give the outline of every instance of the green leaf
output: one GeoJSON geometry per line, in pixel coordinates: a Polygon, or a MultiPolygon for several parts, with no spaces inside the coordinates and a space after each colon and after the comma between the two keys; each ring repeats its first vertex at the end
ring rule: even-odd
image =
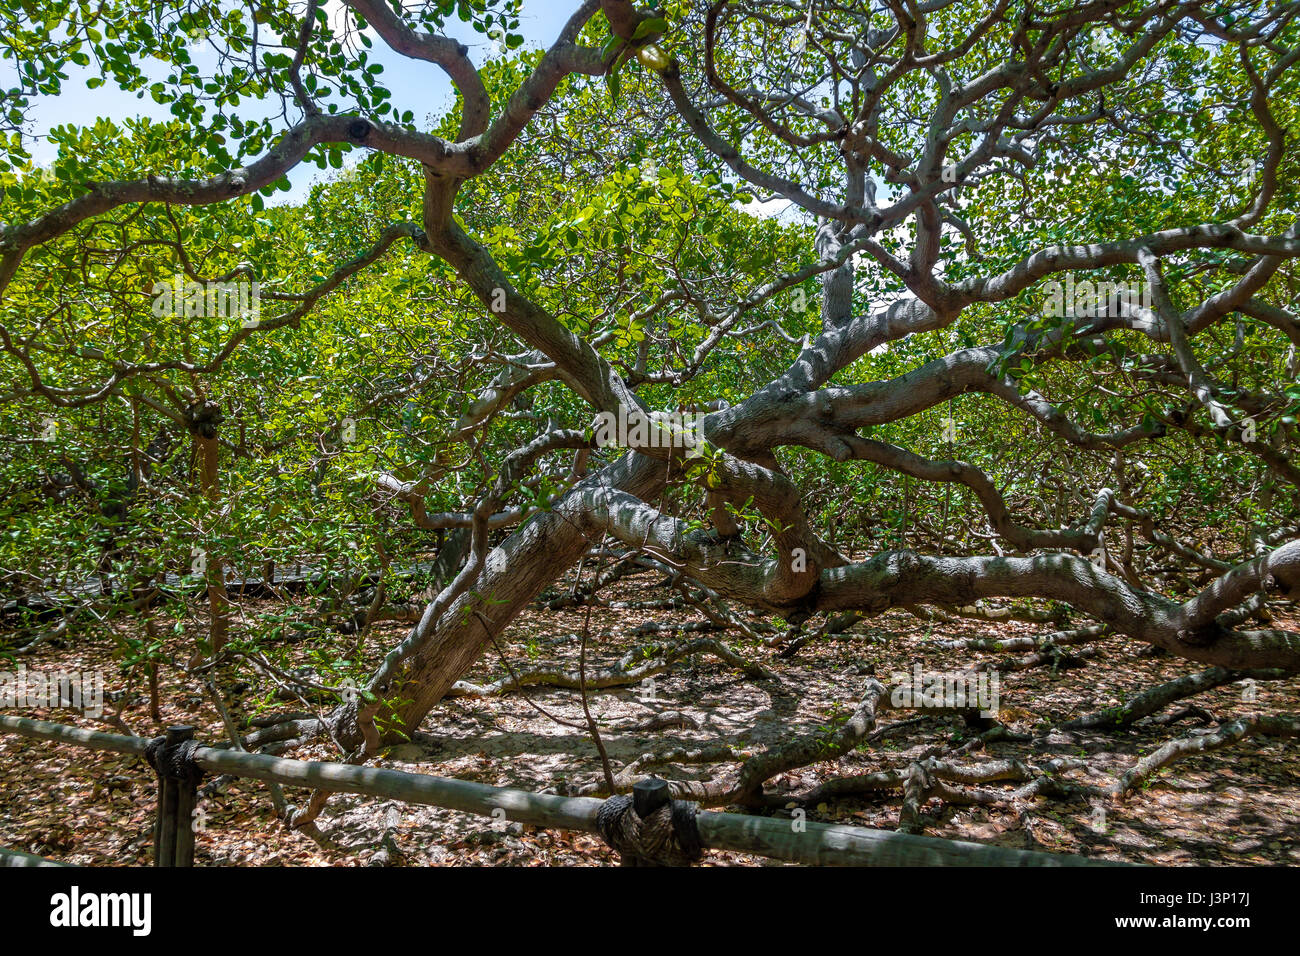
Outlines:
{"type": "Polygon", "coordinates": [[[619,48],[623,43],[622,38],[615,35],[608,39],[601,49],[601,56],[602,60],[619,48]]]}
{"type": "Polygon", "coordinates": [[[662,17],[652,17],[640,22],[635,29],[632,37],[633,41],[644,39],[652,35],[666,31],[668,27],[668,23],[666,19],[662,17]]]}

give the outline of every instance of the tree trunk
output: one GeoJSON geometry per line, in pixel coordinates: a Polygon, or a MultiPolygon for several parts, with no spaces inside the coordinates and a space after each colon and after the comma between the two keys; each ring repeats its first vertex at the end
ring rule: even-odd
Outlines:
{"type": "MultiPolygon", "coordinates": [[[[373,677],[368,689],[388,702],[392,713],[380,711],[381,735],[386,741],[410,735],[456,680],[460,679],[530,601],[580,559],[599,532],[592,518],[595,504],[610,490],[622,490],[646,500],[655,497],[666,484],[668,464],[638,455],[628,455],[575,486],[551,511],[535,515],[487,555],[484,569],[475,584],[434,621],[432,603],[402,645],[390,653],[373,677]]],[[[350,745],[360,741],[361,735],[345,718],[337,729],[350,745]]]]}

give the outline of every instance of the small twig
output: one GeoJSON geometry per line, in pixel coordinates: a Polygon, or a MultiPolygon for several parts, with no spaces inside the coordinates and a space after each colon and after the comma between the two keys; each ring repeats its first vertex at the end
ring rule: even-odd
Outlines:
{"type": "Polygon", "coordinates": [[[579,668],[581,701],[586,720],[601,759],[605,780],[611,794],[615,792],[614,779],[607,752],[596,723],[592,716],[589,708],[585,675],[585,665],[587,642],[589,634],[592,605],[587,603],[581,640],[579,668]]]}
{"type": "MultiPolygon", "coordinates": [[[[481,612],[476,609],[471,612],[479,621],[492,643],[512,679],[518,684],[519,679],[481,612]]],[[[574,721],[570,721],[552,714],[527,696],[521,698],[530,706],[549,719],[561,725],[576,729],[584,729],[584,725],[574,721]]]]}

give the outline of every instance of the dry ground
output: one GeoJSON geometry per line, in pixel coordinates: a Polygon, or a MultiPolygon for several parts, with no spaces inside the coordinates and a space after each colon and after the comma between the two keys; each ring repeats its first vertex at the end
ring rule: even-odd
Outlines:
{"type": "MultiPolygon", "coordinates": [[[[1126,800],[1106,807],[1104,821],[1089,803],[1040,800],[1014,809],[928,806],[933,835],[1148,864],[1300,864],[1300,743],[1252,741],[1175,764],[1126,800]]],[[[1052,627],[1022,623],[925,624],[903,612],[891,612],[843,634],[812,643],[790,662],[731,633],[725,637],[739,652],[772,668],[780,681],[752,681],[710,657],[682,661],[652,684],[591,693],[592,710],[602,725],[676,709],[692,716],[700,728],[603,735],[616,769],[644,752],[720,741],[750,751],[828,727],[852,710],[866,673],[886,679],[919,663],[927,670],[959,670],[977,655],[933,648],[936,638],[1044,633],[1052,627]]],[[[407,865],[606,865],[612,856],[592,835],[511,827],[495,831],[489,819],[363,797],[336,795],[318,822],[322,839],[287,831],[275,818],[263,784],[238,780],[206,801],[206,826],[197,839],[197,865],[366,865],[387,833],[407,865]]],[[[0,844],[79,865],[147,864],[154,792],[151,771],[139,760],[0,734],[0,844]]],[[[579,694],[568,690],[535,689],[492,698],[447,700],[427,720],[414,741],[391,750],[378,765],[540,791],[569,792],[600,777],[598,754],[588,735],[545,718],[528,701],[569,720],[582,720],[579,694]]],[[[1088,667],[1054,673],[1044,668],[1002,675],[1000,719],[1020,732],[1113,705],[1149,686],[1198,669],[1193,663],[1140,655],[1141,645],[1113,637],[1088,667]]],[[[1092,757],[1089,770],[1069,773],[1069,779],[1104,784],[1168,738],[1190,732],[1186,725],[1110,734],[1051,734],[1030,743],[996,743],[963,759],[973,763],[996,756],[1038,759],[1063,754],[1092,757]]],[[[950,745],[966,733],[958,718],[928,717],[832,763],[814,765],[776,779],[773,785],[797,792],[837,775],[901,767],[931,747],[950,745]]],[[[120,718],[140,736],[156,735],[139,678],[129,682],[112,659],[113,639],[105,634],[78,637],[62,647],[46,646],[23,661],[29,669],[106,670],[110,691],[127,691],[120,718]]],[[[583,610],[529,611],[513,625],[502,644],[517,669],[547,660],[577,662],[583,610]]],[[[1294,713],[1300,700],[1300,679],[1260,685],[1256,702],[1244,700],[1241,685],[1230,685],[1192,699],[1222,720],[1254,712],[1294,713]]],[[[198,687],[177,669],[167,668],[162,677],[164,723],[193,723],[204,741],[224,738],[220,718],[198,687]]],[[[900,797],[897,792],[808,809],[808,819],[892,829],[898,826],[900,797]]],[[[595,608],[591,632],[624,631],[668,613],[595,608]]],[[[646,639],[617,636],[591,644],[589,667],[602,666],[646,639]]],[[[235,719],[265,707],[264,687],[249,687],[229,696],[235,719]]],[[[621,581],[606,598],[651,598],[654,574],[621,581]]],[[[506,674],[499,657],[491,648],[467,679],[481,684],[506,674]]],[[[68,710],[24,714],[100,729],[113,729],[68,710]]],[[[328,632],[292,647],[302,658],[325,639],[344,649],[353,639],[328,632]]],[[[403,631],[377,628],[367,648],[372,659],[403,631]]],[[[337,752],[324,744],[300,748],[287,756],[332,760],[337,752]]],[[[706,764],[667,772],[704,779],[730,768],[706,764]]],[[[712,852],[711,864],[757,864],[765,860],[712,852]]],[[[181,638],[168,650],[182,663],[189,652],[181,638]]],[[[223,675],[226,688],[248,673],[223,675]]]]}

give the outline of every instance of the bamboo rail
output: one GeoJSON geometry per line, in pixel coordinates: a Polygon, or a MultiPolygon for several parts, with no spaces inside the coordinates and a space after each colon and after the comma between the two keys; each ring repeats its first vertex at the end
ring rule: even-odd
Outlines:
{"type": "Polygon", "coordinates": [[[64,867],[68,865],[60,862],[48,860],[39,856],[16,850],[0,848],[0,868],[27,867],[64,867]]]}
{"type": "MultiPolygon", "coordinates": [[[[1023,850],[893,832],[801,821],[797,829],[790,820],[702,810],[695,819],[705,848],[750,853],[794,863],[845,866],[1006,866],[1057,867],[1125,865],[1076,856],[1023,850]]],[[[329,762],[305,761],[200,746],[193,754],[194,763],[205,771],[300,787],[380,797],[498,818],[502,811],[506,819],[531,825],[594,832],[601,800],[585,797],[564,797],[423,774],[329,762]]],[[[106,751],[143,756],[149,739],[81,729],[28,718],[0,716],[0,732],[106,751]]],[[[181,828],[189,830],[187,811],[181,828]]]]}

